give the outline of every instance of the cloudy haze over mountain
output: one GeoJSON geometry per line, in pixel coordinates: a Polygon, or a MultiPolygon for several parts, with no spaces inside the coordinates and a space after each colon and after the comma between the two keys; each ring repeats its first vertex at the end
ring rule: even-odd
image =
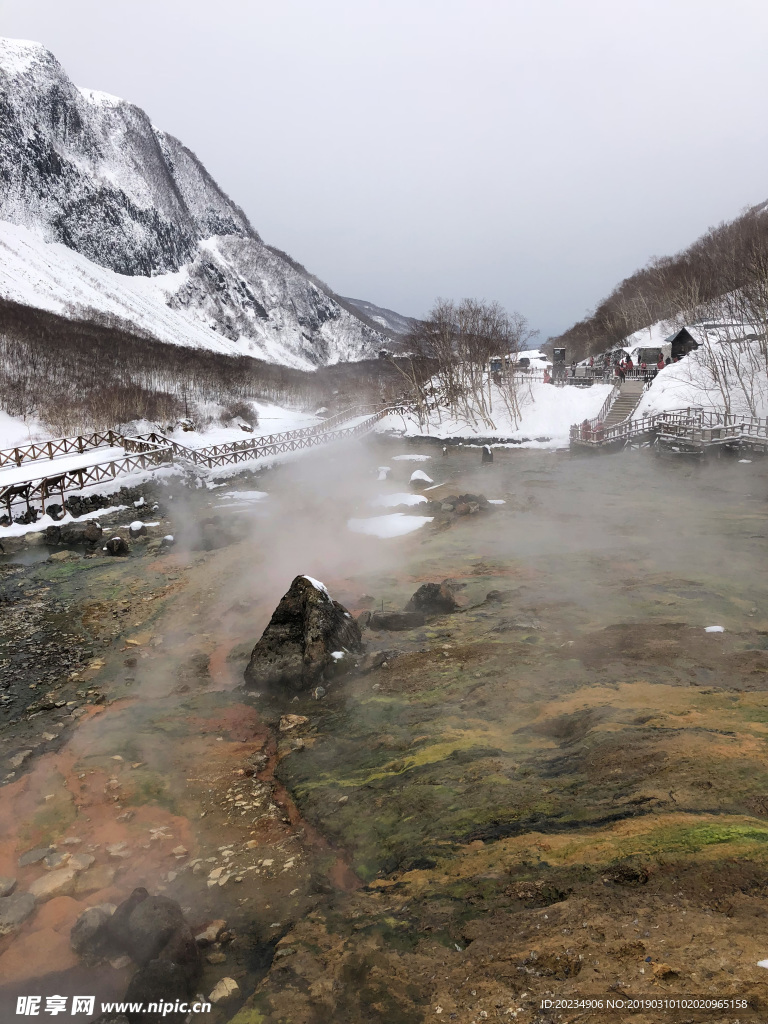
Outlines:
{"type": "Polygon", "coordinates": [[[423,314],[436,296],[482,295],[523,311],[545,335],[564,329],[649,256],[677,250],[709,226],[768,196],[763,105],[768,75],[765,53],[768,7],[759,0],[601,0],[498,3],[494,0],[285,1],[278,3],[122,0],[107,4],[91,0],[3,0],[0,35],[39,40],[54,53],[76,84],[121,96],[145,110],[154,123],[189,147],[266,241],[286,250],[344,295],[355,295],[410,316],[423,314]]]}

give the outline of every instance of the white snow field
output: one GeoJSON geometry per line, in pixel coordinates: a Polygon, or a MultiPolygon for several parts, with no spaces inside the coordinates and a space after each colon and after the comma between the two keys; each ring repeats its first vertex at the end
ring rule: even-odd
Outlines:
{"type": "MultiPolygon", "coordinates": [[[[670,410],[698,406],[706,410],[722,412],[726,410],[726,400],[731,414],[738,416],[757,416],[761,418],[768,416],[768,379],[765,372],[764,359],[762,371],[752,372],[745,369],[740,375],[727,365],[729,356],[733,357],[734,345],[711,338],[701,347],[660,371],[648,391],[644,394],[634,416],[651,415],[670,410]],[[719,363],[720,384],[715,380],[711,368],[715,359],[719,363]]],[[[754,367],[761,365],[757,343],[751,343],[754,367]]],[[[741,356],[747,356],[746,344],[741,356]]]]}
{"type": "Polygon", "coordinates": [[[450,417],[444,410],[440,416],[434,411],[425,425],[421,427],[415,415],[406,416],[404,430],[402,416],[387,416],[376,425],[376,431],[409,436],[433,436],[439,438],[459,438],[469,441],[478,438],[517,442],[514,447],[543,448],[560,448],[568,446],[570,425],[597,416],[613,384],[596,384],[587,388],[572,386],[559,387],[536,381],[526,383],[520,395],[520,420],[515,423],[504,403],[496,384],[491,386],[494,428],[486,427],[478,415],[474,422],[450,417]]]}
{"type": "Polygon", "coordinates": [[[402,513],[393,513],[388,515],[362,519],[356,518],[350,519],[347,524],[349,530],[356,533],[387,539],[403,536],[416,531],[427,523],[432,521],[433,517],[413,516],[402,513]]]}
{"type": "MultiPolygon", "coordinates": [[[[0,297],[74,319],[89,320],[97,313],[117,316],[127,325],[147,332],[160,341],[187,347],[199,347],[230,354],[244,354],[243,348],[207,327],[191,314],[172,309],[167,305],[163,277],[152,278],[119,274],[93,262],[63,244],[46,242],[26,227],[0,221],[0,297]]],[[[168,278],[180,278],[184,271],[176,275],[164,275],[168,278]]]]}

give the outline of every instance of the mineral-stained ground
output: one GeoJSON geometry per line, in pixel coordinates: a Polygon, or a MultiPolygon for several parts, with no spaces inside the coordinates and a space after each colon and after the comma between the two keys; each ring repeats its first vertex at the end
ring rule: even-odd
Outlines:
{"type": "Polygon", "coordinates": [[[641,452],[585,460],[539,452],[497,451],[494,464],[480,467],[480,451],[369,443],[313,469],[298,461],[260,477],[263,503],[199,493],[163,507],[164,528],[180,535],[214,510],[238,523],[237,529],[208,528],[209,541],[150,551],[141,542],[123,559],[105,556],[0,563],[0,666],[5,723],[0,744],[0,877],[16,879],[15,893],[38,892],[34,909],[0,938],[3,1010],[20,992],[78,992],[119,999],[133,970],[129,963],[85,963],[69,947],[69,929],[86,906],[120,902],[139,884],[177,899],[197,932],[214,920],[226,921],[226,940],[205,948],[204,996],[225,976],[238,982],[239,994],[199,1020],[244,1024],[416,1024],[423,1021],[744,1021],[768,1017],[767,972],[756,963],[768,957],[768,603],[764,578],[768,465],[724,459],[705,465],[670,464],[641,452]],[[292,578],[302,571],[319,578],[349,611],[402,610],[421,583],[448,580],[460,598],[460,609],[407,630],[364,630],[368,653],[385,652],[384,664],[330,681],[323,697],[249,693],[240,687],[250,651],[292,578]],[[387,540],[347,533],[346,518],[365,514],[377,466],[388,461],[404,490],[412,465],[390,461],[406,449],[431,453],[432,501],[467,492],[505,501],[463,516],[440,508],[419,532],[387,540]],[[749,999],[749,1009],[611,1011],[542,1002],[631,999],[749,999]],[[280,730],[288,713],[308,720],[280,730]]]}

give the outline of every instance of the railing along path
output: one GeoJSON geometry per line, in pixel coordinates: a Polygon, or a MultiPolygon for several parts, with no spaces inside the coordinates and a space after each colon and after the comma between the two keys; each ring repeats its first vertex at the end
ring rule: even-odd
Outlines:
{"type": "Polygon", "coordinates": [[[599,448],[616,446],[621,443],[659,440],[670,443],[676,441],[697,447],[735,443],[762,448],[768,447],[768,418],[738,416],[694,407],[687,407],[639,417],[632,417],[606,428],[603,424],[603,412],[593,419],[574,424],[570,429],[570,441],[577,446],[599,448]]]}
{"type": "Polygon", "coordinates": [[[9,518],[13,502],[23,500],[29,509],[31,500],[39,499],[44,513],[47,500],[59,496],[63,505],[65,492],[100,483],[137,470],[157,469],[178,459],[209,468],[237,463],[303,449],[368,433],[384,416],[406,412],[404,405],[378,409],[371,414],[369,409],[351,409],[328,418],[318,425],[256,437],[221,445],[212,445],[197,449],[185,446],[159,433],[127,436],[112,430],[69,438],[54,439],[0,451],[0,467],[29,465],[30,478],[3,486],[0,481],[0,502],[5,503],[9,518]],[[96,450],[102,447],[122,447],[125,453],[90,465],[51,472],[46,463],[54,463],[57,457],[96,450]],[[351,426],[337,426],[358,416],[366,417],[351,426]],[[37,475],[35,471],[44,467],[50,471],[37,475]]]}

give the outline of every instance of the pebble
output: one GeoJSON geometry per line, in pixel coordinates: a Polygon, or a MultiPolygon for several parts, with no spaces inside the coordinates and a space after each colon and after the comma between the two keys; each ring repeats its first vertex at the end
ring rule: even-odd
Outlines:
{"type": "Polygon", "coordinates": [[[120,842],[118,843],[110,844],[106,846],[106,850],[109,856],[117,858],[127,858],[131,856],[131,851],[128,847],[126,842],[120,842]]]}
{"type": "Polygon", "coordinates": [[[198,945],[209,945],[215,942],[220,934],[226,927],[226,921],[223,919],[216,919],[209,924],[204,930],[196,936],[196,941],[198,945]]]}
{"type": "Polygon", "coordinates": [[[216,1004],[223,1002],[239,995],[240,991],[239,986],[235,980],[231,978],[223,978],[218,983],[208,997],[209,1002],[216,1004]]]}

